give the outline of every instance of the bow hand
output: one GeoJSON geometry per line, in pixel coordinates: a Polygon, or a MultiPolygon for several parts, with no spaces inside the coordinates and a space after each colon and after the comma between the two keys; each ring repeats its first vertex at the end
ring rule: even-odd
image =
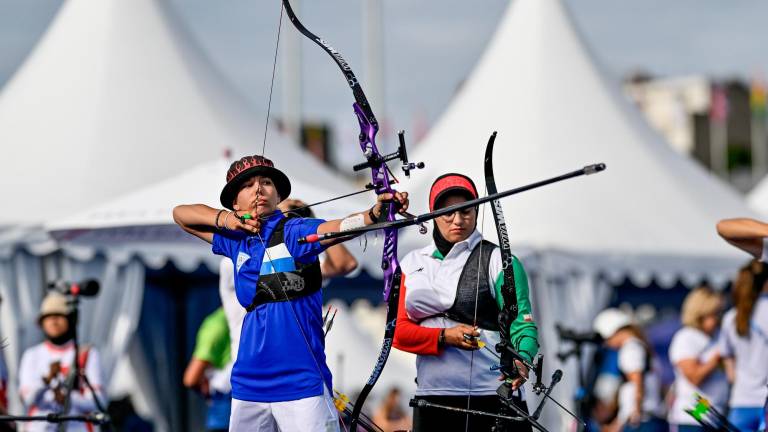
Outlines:
{"type": "Polygon", "coordinates": [[[374,223],[380,222],[386,220],[386,217],[389,211],[390,206],[394,205],[397,213],[403,214],[407,213],[409,202],[408,193],[404,192],[394,191],[394,193],[390,193],[388,192],[378,195],[377,202],[371,210],[371,214],[376,217],[375,220],[367,221],[365,222],[374,223]]]}
{"type": "Polygon", "coordinates": [[[511,379],[510,383],[512,390],[516,390],[524,384],[528,379],[529,375],[529,371],[527,367],[523,363],[518,360],[514,360],[515,368],[515,376],[511,376],[506,379],[511,379]]]}

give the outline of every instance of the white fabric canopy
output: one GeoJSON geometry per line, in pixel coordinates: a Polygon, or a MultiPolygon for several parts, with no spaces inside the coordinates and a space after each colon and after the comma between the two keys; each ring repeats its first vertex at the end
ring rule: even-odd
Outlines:
{"type": "MultiPolygon", "coordinates": [[[[443,116],[414,153],[413,159],[428,162],[407,189],[412,192],[414,209],[426,210],[428,187],[439,174],[454,171],[469,174],[483,191],[483,150],[492,131],[499,130],[494,156],[497,186],[502,190],[571,171],[593,162],[606,162],[608,169],[598,175],[568,181],[502,201],[514,243],[538,250],[557,250],[617,257],[598,266],[608,270],[640,264],[634,257],[659,257],[637,271],[677,270],[668,264],[669,257],[686,257],[690,260],[676,272],[715,275],[723,269],[712,268],[711,258],[737,259],[742,256],[718,237],[714,227],[719,218],[751,214],[740,195],[688,159],[680,156],[644,123],[638,112],[626,102],[616,82],[604,79],[598,66],[594,63],[559,0],[520,0],[513,2],[481,60],[443,116]]],[[[489,212],[485,227],[493,227],[489,212]]]]}
{"type": "Polygon", "coordinates": [[[764,217],[768,216],[768,176],[762,180],[751,190],[747,196],[747,200],[751,208],[756,212],[760,214],[764,217]]]}
{"type": "MultiPolygon", "coordinates": [[[[204,258],[212,261],[211,269],[219,267],[208,245],[180,231],[171,220],[171,208],[178,203],[201,202],[216,204],[228,165],[221,157],[228,148],[235,157],[260,152],[264,126],[252,114],[240,96],[211,67],[174,16],[167,2],[160,0],[70,0],[64,3],[34,51],[0,93],[0,142],[4,143],[0,164],[0,200],[10,208],[38,210],[0,214],[0,292],[3,296],[2,335],[8,340],[7,359],[12,373],[16,369],[22,350],[40,339],[35,320],[46,282],[60,277],[70,281],[92,276],[102,281],[102,294],[94,300],[83,301],[82,337],[101,349],[107,383],[118,359],[124,354],[138,323],[147,267],[160,268],[172,259],[180,270],[195,270],[204,258]],[[63,235],[58,243],[41,226],[46,222],[63,235]]],[[[294,180],[294,196],[311,202],[355,190],[356,186],[337,176],[270,129],[265,153],[294,180]]],[[[318,215],[339,214],[355,203],[358,212],[374,200],[369,195],[324,208],[318,215]]],[[[152,412],[162,426],[164,413],[152,412]]]]}
{"type": "MultiPolygon", "coordinates": [[[[0,217],[0,292],[3,296],[2,333],[8,342],[7,357],[13,377],[22,351],[41,337],[35,321],[46,282],[59,278],[75,281],[87,276],[100,279],[103,293],[95,299],[83,301],[83,313],[80,327],[82,340],[99,347],[107,384],[118,358],[123,354],[136,325],[143,292],[144,266],[129,257],[120,262],[93,256],[81,261],[77,256],[57,253],[57,244],[39,228],[42,220],[58,218],[114,195],[168,177],[193,164],[221,155],[224,149],[253,142],[250,121],[241,99],[222,81],[197,50],[164,3],[156,0],[119,1],[72,0],[65,2],[35,49],[0,93],[0,141],[4,152],[0,160],[0,200],[9,208],[37,209],[41,211],[4,212],[0,217]]],[[[10,387],[13,412],[20,413],[13,380],[10,387]]]]}
{"type": "MultiPolygon", "coordinates": [[[[559,345],[555,323],[578,330],[589,330],[593,316],[611,300],[612,286],[628,277],[640,288],[654,282],[668,288],[681,280],[689,286],[705,279],[721,287],[746,257],[716,236],[715,224],[721,218],[754,214],[738,194],[690,160],[679,155],[652,130],[621,93],[618,80],[606,79],[580,38],[560,0],[517,0],[509,7],[481,60],[433,129],[413,153],[412,159],[426,162],[426,169],[415,173],[413,182],[402,187],[411,192],[413,213],[426,212],[430,185],[438,175],[456,171],[472,177],[483,195],[484,186],[483,159],[486,142],[493,131],[499,131],[494,156],[497,187],[502,190],[553,177],[599,161],[608,165],[605,173],[571,180],[502,200],[514,253],[522,259],[529,274],[533,307],[545,359],[545,376],[561,365],[556,357],[559,345]]],[[[577,379],[575,367],[570,364],[562,384],[554,391],[558,399],[571,402],[577,379]]],[[[553,430],[565,430],[570,420],[551,405],[544,410],[543,423],[553,430]]],[[[492,215],[485,205],[477,222],[488,238],[496,240],[492,215]]],[[[403,237],[400,250],[406,251],[428,242],[411,228],[403,237]]]]}
{"type": "MultiPolygon", "coordinates": [[[[187,203],[204,203],[216,208],[221,208],[218,198],[225,181],[225,175],[230,161],[219,159],[195,167],[179,175],[90,208],[66,218],[49,221],[44,228],[59,240],[59,246],[68,254],[82,260],[90,260],[98,252],[104,252],[112,261],[123,262],[138,255],[144,263],[153,268],[160,268],[170,260],[180,269],[192,272],[202,261],[213,271],[217,271],[219,258],[211,253],[210,246],[182,231],[172,220],[172,210],[175,205],[187,203]]],[[[269,149],[268,157],[274,158],[277,167],[282,167],[292,180],[292,196],[312,203],[354,191],[357,186],[333,173],[311,156],[300,151],[297,146],[287,143],[269,149]]],[[[313,209],[318,216],[326,219],[339,218],[369,207],[375,198],[373,192],[351,197],[313,209]]]]}
{"type": "MultiPolygon", "coordinates": [[[[202,203],[217,208],[223,208],[218,199],[225,182],[225,176],[231,161],[221,158],[195,166],[173,177],[88,208],[69,217],[50,220],[44,225],[47,231],[57,231],[137,226],[173,225],[172,212],[174,206],[183,203],[202,203]]],[[[297,198],[309,204],[354,191],[359,187],[333,173],[310,155],[301,151],[294,145],[284,142],[280,147],[268,148],[271,152],[268,156],[274,159],[277,167],[282,169],[291,179],[292,190],[290,198],[297,198]]],[[[342,217],[354,211],[359,211],[376,200],[372,191],[368,196],[356,196],[312,209],[327,219],[342,217]]]]}
{"type": "Polygon", "coordinates": [[[193,165],[222,155],[225,149],[237,150],[250,145],[254,153],[263,133],[262,125],[255,125],[244,102],[213,69],[169,9],[167,2],[156,0],[70,0],[65,2],[37,46],[0,94],[0,138],[3,153],[0,159],[0,201],[10,208],[41,210],[20,212],[5,211],[0,216],[0,225],[37,223],[52,213],[61,217],[134,189],[174,175],[193,165]]]}

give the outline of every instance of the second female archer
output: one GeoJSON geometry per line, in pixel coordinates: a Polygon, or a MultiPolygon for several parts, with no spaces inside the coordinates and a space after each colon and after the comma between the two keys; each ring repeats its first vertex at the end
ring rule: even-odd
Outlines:
{"type": "Polygon", "coordinates": [[[381,194],[373,207],[343,219],[327,221],[307,218],[286,218],[276,206],[292,192],[289,178],[269,160],[261,156],[247,156],[233,163],[227,173],[220,200],[225,209],[217,209],[201,204],[176,206],[173,213],[174,220],[186,231],[212,244],[213,253],[231,258],[235,268],[235,289],[238,302],[247,312],[243,321],[237,358],[232,370],[232,410],[229,430],[270,431],[285,430],[338,431],[338,415],[331,398],[332,378],[325,359],[322,323],[322,283],[318,255],[331,244],[313,243],[299,244],[298,239],[309,235],[359,228],[374,223],[381,213],[384,201],[395,200],[404,213],[408,205],[407,193],[381,194]]]}
{"type": "MultiPolygon", "coordinates": [[[[436,218],[432,242],[423,248],[410,252],[401,262],[404,280],[402,285],[394,345],[398,349],[417,354],[417,398],[434,404],[497,414],[503,409],[497,395],[500,373],[490,370],[500,362],[492,349],[500,339],[498,318],[499,310],[505,307],[502,292],[504,281],[500,249],[483,238],[476,228],[478,208],[473,207],[436,218]]],[[[529,298],[527,277],[520,261],[513,257],[513,264],[518,314],[509,331],[511,345],[530,363],[538,350],[538,331],[533,320],[529,298]]],[[[431,430],[452,431],[490,431],[496,419],[486,416],[474,416],[434,407],[415,407],[414,412],[414,432],[431,430]]],[[[471,179],[461,174],[447,174],[438,178],[432,185],[429,196],[431,211],[477,198],[477,190],[471,179]]],[[[511,383],[517,394],[512,398],[517,406],[527,411],[522,385],[529,375],[527,369],[518,361],[519,376],[511,383]]],[[[530,424],[517,421],[510,430],[531,431],[530,424]]]]}

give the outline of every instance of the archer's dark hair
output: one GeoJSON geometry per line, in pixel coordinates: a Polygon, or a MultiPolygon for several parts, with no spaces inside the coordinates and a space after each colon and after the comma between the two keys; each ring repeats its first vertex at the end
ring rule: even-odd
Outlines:
{"type": "Polygon", "coordinates": [[[293,206],[285,212],[286,216],[290,217],[311,218],[316,218],[310,207],[303,207],[293,206]]]}
{"type": "Polygon", "coordinates": [[[735,320],[737,334],[743,337],[749,337],[749,324],[755,304],[764,286],[768,280],[768,265],[758,260],[753,260],[741,268],[734,283],[732,292],[733,300],[736,310],[736,315],[735,320]]]}
{"type": "Polygon", "coordinates": [[[635,324],[631,324],[622,328],[628,331],[636,338],[640,340],[647,355],[650,358],[654,356],[654,351],[650,342],[644,330],[639,326],[635,324]]]}

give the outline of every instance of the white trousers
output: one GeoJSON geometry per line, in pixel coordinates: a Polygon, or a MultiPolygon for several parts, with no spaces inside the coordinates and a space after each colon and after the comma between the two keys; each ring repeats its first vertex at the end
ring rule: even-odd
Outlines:
{"type": "Polygon", "coordinates": [[[328,391],[325,387],[323,395],[291,401],[266,403],[245,401],[234,399],[232,401],[229,432],[249,432],[253,431],[266,432],[339,432],[339,424],[338,413],[328,391]]]}

